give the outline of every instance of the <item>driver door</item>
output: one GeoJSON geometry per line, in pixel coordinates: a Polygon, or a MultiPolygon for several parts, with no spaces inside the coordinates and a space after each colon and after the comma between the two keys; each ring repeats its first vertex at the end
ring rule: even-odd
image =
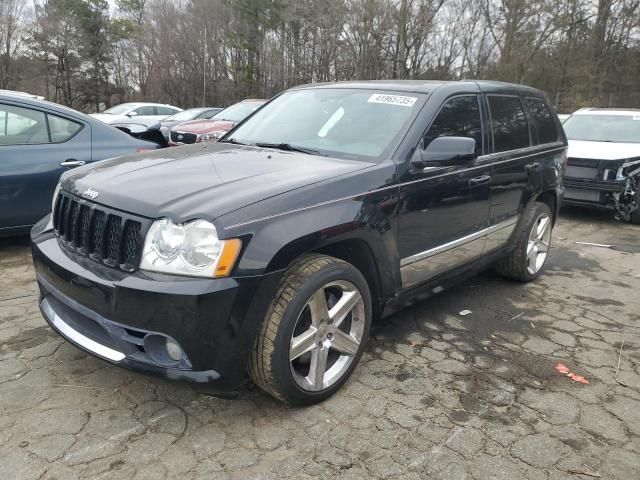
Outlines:
{"type": "MultiPolygon", "coordinates": [[[[484,248],[483,230],[488,226],[490,199],[491,166],[484,164],[481,159],[477,158],[463,163],[447,165],[437,164],[423,168],[410,168],[400,180],[401,208],[399,228],[399,253],[403,288],[411,287],[473,260],[481,255],[484,248]]],[[[484,151],[480,96],[473,94],[452,97],[446,100],[425,132],[417,148],[425,150],[435,138],[449,136],[473,138],[476,142],[476,153],[481,156],[484,151]]]]}

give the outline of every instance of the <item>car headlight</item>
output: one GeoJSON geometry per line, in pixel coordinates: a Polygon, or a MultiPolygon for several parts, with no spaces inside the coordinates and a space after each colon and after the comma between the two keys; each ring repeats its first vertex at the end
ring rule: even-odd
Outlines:
{"type": "Polygon", "coordinates": [[[161,219],[152,224],[146,236],[140,268],[144,270],[165,273],[203,277],[224,277],[230,273],[236,260],[241,247],[240,239],[219,240],[214,224],[201,219],[182,224],[176,224],[168,219],[161,219]]]}
{"type": "Polygon", "coordinates": [[[216,141],[224,136],[227,132],[225,131],[219,130],[221,131],[216,131],[202,134],[198,137],[198,141],[201,142],[212,141],[216,141]]]}

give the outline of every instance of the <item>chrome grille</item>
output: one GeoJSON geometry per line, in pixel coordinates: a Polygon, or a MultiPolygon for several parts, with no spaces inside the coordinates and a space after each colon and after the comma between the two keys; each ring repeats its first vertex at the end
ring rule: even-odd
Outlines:
{"type": "Polygon", "coordinates": [[[54,230],[61,244],[79,254],[118,269],[131,272],[136,269],[139,262],[142,246],[142,222],[122,214],[85,201],[80,201],[69,195],[60,193],[56,201],[53,213],[53,220],[54,230]]]}

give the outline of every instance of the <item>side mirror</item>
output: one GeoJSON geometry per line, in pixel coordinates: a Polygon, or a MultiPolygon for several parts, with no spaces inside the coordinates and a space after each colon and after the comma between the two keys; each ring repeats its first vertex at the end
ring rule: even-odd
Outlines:
{"type": "Polygon", "coordinates": [[[476,149],[476,142],[473,138],[467,137],[438,137],[429,144],[426,149],[417,149],[411,162],[416,168],[423,168],[429,166],[446,166],[462,164],[477,158],[476,149]]]}
{"type": "Polygon", "coordinates": [[[139,114],[135,111],[134,111],[127,113],[126,116],[130,117],[134,117],[138,115],[139,114]]]}

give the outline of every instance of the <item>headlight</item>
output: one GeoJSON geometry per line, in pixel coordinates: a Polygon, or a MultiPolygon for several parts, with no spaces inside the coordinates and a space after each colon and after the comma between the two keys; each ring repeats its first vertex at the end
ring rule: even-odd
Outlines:
{"type": "Polygon", "coordinates": [[[241,243],[240,239],[219,240],[213,223],[203,220],[197,220],[183,224],[176,224],[167,219],[162,219],[153,223],[146,236],[140,268],[149,271],[174,274],[207,277],[220,277],[227,276],[231,271],[240,251],[241,243]]]}
{"type": "Polygon", "coordinates": [[[55,206],[56,200],[61,189],[61,182],[58,182],[58,183],[55,188],[52,199],[51,208],[51,213],[53,213],[55,206]]]}
{"type": "Polygon", "coordinates": [[[206,133],[203,134],[198,137],[198,142],[215,141],[216,141],[226,134],[228,132],[220,130],[222,131],[217,131],[206,133]]]}

